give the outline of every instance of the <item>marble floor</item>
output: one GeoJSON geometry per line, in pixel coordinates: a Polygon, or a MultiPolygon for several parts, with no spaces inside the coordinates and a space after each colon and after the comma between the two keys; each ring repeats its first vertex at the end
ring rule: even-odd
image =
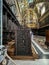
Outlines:
{"type": "MultiPolygon", "coordinates": [[[[37,60],[15,60],[16,64],[17,65],[49,65],[49,59],[37,59],[39,60],[35,59],[37,60]]],[[[8,64],[9,65],[14,65],[10,60],[8,64]]]]}

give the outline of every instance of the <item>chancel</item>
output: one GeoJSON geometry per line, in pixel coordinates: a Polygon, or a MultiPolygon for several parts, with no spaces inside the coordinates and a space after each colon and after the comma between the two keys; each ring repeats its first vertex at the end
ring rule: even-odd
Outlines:
{"type": "Polygon", "coordinates": [[[48,61],[49,57],[49,1],[47,0],[0,0],[0,65],[49,65],[49,59],[48,61]]]}

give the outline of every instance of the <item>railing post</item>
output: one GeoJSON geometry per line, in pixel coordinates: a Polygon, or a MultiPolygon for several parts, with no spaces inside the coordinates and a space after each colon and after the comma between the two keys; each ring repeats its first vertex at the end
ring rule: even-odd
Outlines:
{"type": "Polygon", "coordinates": [[[0,0],[0,45],[2,45],[2,20],[3,8],[3,0],[0,0]]]}

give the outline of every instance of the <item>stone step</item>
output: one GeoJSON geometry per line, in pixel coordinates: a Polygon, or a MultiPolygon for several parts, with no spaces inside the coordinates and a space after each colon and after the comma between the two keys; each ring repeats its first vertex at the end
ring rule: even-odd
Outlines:
{"type": "Polygon", "coordinates": [[[17,60],[33,60],[35,58],[32,56],[11,56],[12,59],[17,60]]]}

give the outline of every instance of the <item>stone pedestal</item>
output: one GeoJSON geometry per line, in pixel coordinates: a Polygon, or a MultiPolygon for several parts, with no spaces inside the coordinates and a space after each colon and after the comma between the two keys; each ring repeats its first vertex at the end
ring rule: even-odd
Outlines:
{"type": "Polygon", "coordinates": [[[17,37],[16,50],[16,55],[20,55],[25,56],[27,55],[28,56],[32,55],[31,47],[31,43],[30,30],[29,29],[24,27],[24,28],[21,27],[17,29],[17,37]]]}

